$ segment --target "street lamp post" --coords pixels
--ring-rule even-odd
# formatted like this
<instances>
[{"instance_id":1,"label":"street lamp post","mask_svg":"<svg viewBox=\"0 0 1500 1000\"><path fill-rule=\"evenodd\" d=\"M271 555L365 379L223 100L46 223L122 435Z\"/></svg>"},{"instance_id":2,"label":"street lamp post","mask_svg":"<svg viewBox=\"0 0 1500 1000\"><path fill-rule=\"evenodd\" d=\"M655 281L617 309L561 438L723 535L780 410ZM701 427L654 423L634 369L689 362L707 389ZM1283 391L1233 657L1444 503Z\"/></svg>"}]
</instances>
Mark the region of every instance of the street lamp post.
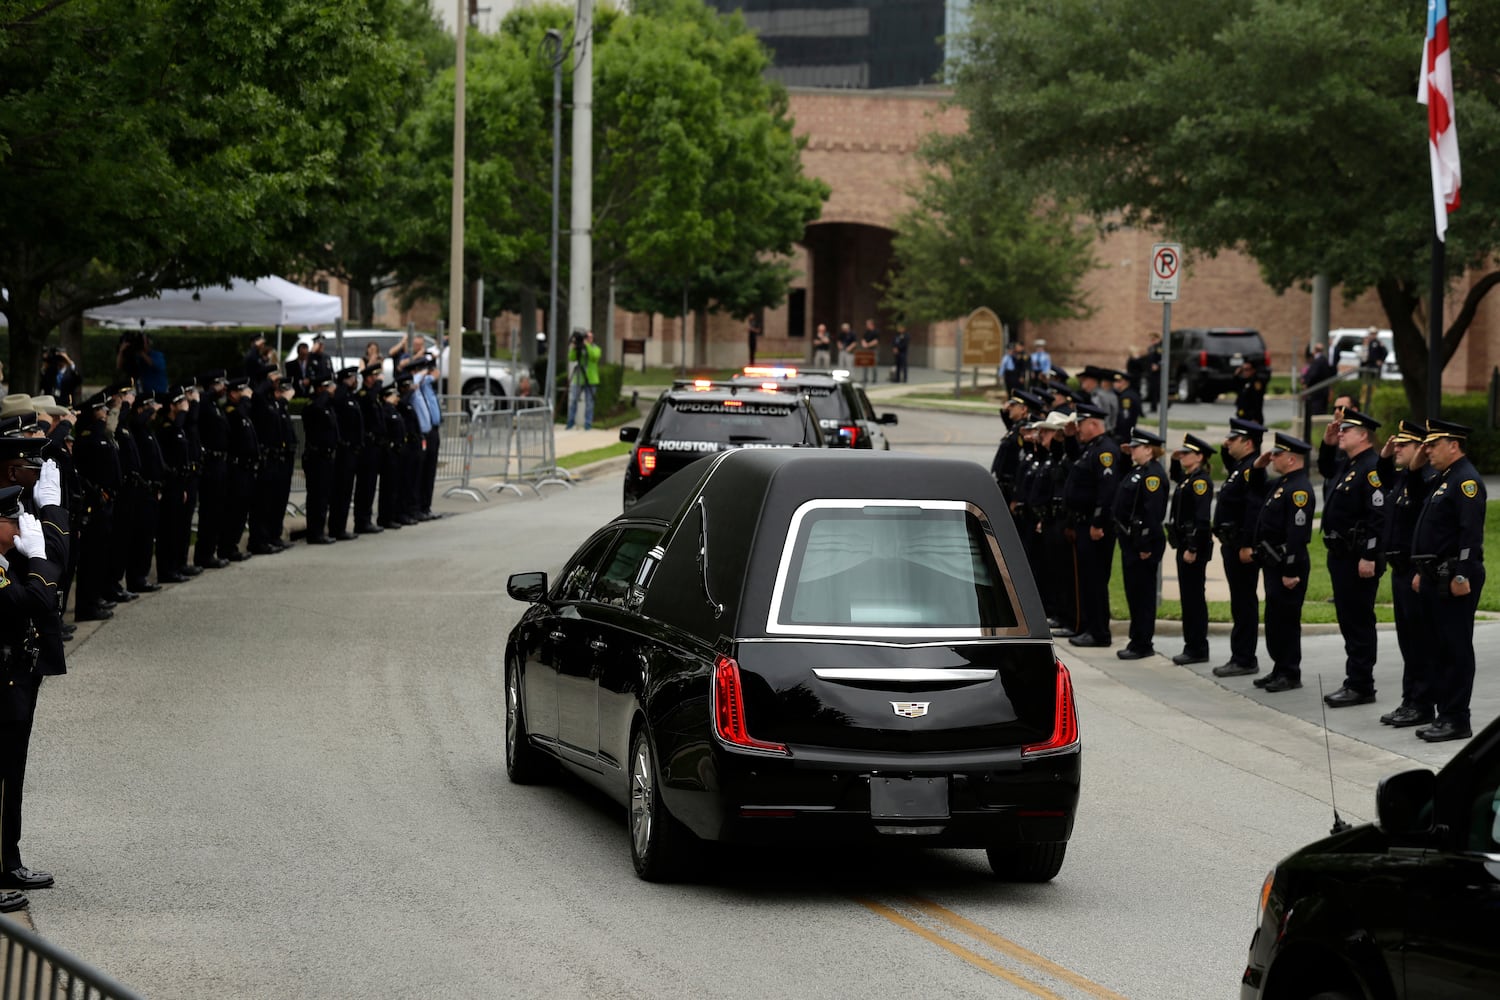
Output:
<instances>
[{"instance_id":1,"label":"street lamp post","mask_svg":"<svg viewBox=\"0 0 1500 1000\"><path fill-rule=\"evenodd\" d=\"M549 408L555 406L556 394L559 230L559 203L560 199L562 76L564 59L564 49L561 33L556 29L548 29L542 44L552 62L553 74L553 140L550 257L550 286L547 322L547 358L545 390Z\"/></svg>"}]
</instances>

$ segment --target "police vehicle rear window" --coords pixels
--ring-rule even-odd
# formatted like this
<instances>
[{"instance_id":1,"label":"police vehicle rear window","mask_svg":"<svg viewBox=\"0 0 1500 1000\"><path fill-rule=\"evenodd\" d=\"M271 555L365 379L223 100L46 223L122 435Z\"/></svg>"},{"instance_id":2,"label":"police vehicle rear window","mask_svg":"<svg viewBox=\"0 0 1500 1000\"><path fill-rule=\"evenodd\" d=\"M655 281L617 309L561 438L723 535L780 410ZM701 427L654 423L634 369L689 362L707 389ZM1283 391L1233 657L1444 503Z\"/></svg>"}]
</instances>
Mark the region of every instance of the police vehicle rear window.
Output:
<instances>
[{"instance_id":1,"label":"police vehicle rear window","mask_svg":"<svg viewBox=\"0 0 1500 1000\"><path fill-rule=\"evenodd\" d=\"M670 401L662 408L652 432L658 450L672 450L673 443L685 445L682 450L704 450L697 445L704 443L744 446L794 446L806 443L807 430L802 411L795 405L784 402L773 402L748 396L742 399L723 400L701 399Z\"/></svg>"},{"instance_id":2,"label":"police vehicle rear window","mask_svg":"<svg viewBox=\"0 0 1500 1000\"><path fill-rule=\"evenodd\" d=\"M996 635L1018 630L1016 598L993 534L978 508L963 501L817 500L806 503L794 514L778 572L767 631L774 634L857 634L865 636L904 636L930 634L959 637Z\"/></svg>"}]
</instances>

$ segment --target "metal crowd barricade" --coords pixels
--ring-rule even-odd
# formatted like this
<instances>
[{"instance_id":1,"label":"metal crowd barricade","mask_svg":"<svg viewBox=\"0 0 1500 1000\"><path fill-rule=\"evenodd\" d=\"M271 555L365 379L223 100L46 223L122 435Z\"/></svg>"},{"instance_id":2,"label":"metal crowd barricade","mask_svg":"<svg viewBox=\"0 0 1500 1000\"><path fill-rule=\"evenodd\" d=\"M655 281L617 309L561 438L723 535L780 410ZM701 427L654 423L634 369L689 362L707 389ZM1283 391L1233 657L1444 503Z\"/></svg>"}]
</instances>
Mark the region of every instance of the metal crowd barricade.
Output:
<instances>
[{"instance_id":1,"label":"metal crowd barricade","mask_svg":"<svg viewBox=\"0 0 1500 1000\"><path fill-rule=\"evenodd\" d=\"M290 416L295 432L295 446L291 482L291 491L293 495L300 494L305 498L306 490L306 483L301 461L304 448L305 435L302 429L302 417L300 413ZM305 516L305 507L289 497L287 504L287 512L296 516Z\"/></svg>"},{"instance_id":2,"label":"metal crowd barricade","mask_svg":"<svg viewBox=\"0 0 1500 1000\"><path fill-rule=\"evenodd\" d=\"M478 503L487 499L482 492L469 486L472 465L473 443L471 414L466 407L453 405L458 397L444 397L442 403L444 410L439 428L439 451L436 481L460 480L459 484L448 488L443 493L444 498L460 494Z\"/></svg>"},{"instance_id":3,"label":"metal crowd barricade","mask_svg":"<svg viewBox=\"0 0 1500 1000\"><path fill-rule=\"evenodd\" d=\"M0 946L4 949L3 966L0 970L0 996L6 999L27 997L54 1000L143 1000L142 995L120 984L10 919L0 919Z\"/></svg>"},{"instance_id":4,"label":"metal crowd barricade","mask_svg":"<svg viewBox=\"0 0 1500 1000\"><path fill-rule=\"evenodd\" d=\"M572 489L571 474L557 465L555 451L555 423L552 407L546 404L513 411L513 431L512 436L517 478L531 484L537 492L545 485L560 485L568 489Z\"/></svg>"}]
</instances>

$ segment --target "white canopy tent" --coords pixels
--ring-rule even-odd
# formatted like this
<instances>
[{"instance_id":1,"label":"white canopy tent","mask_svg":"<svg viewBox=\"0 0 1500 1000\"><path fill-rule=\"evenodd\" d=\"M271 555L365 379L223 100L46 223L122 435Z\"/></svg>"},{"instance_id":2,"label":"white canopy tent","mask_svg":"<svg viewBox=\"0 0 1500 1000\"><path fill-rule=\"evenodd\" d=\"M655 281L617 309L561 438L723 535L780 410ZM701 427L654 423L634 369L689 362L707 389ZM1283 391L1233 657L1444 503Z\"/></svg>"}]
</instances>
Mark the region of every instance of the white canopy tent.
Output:
<instances>
[{"instance_id":1,"label":"white canopy tent","mask_svg":"<svg viewBox=\"0 0 1500 1000\"><path fill-rule=\"evenodd\" d=\"M275 276L250 280L233 279L228 288L213 286L191 289L162 290L157 297L142 297L86 311L85 316L91 320L119 325L173 326L184 325L308 326L332 324L342 316L342 302L339 297L314 291Z\"/></svg>"}]
</instances>

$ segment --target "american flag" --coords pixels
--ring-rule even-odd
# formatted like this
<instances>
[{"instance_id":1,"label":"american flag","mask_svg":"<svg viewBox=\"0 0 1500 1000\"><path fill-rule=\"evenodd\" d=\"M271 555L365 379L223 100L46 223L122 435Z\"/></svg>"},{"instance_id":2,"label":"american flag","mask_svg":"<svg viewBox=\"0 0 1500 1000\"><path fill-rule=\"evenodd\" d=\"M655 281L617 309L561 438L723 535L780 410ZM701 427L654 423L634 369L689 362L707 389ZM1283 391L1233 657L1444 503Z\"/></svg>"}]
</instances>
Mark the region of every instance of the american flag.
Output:
<instances>
[{"instance_id":1,"label":"american flag","mask_svg":"<svg viewBox=\"0 0 1500 1000\"><path fill-rule=\"evenodd\" d=\"M1454 106L1447 0L1429 0L1427 26L1419 84L1418 101L1428 107L1428 133L1436 232L1440 241L1445 238L1449 213L1456 209L1460 202L1461 175Z\"/></svg>"}]
</instances>

